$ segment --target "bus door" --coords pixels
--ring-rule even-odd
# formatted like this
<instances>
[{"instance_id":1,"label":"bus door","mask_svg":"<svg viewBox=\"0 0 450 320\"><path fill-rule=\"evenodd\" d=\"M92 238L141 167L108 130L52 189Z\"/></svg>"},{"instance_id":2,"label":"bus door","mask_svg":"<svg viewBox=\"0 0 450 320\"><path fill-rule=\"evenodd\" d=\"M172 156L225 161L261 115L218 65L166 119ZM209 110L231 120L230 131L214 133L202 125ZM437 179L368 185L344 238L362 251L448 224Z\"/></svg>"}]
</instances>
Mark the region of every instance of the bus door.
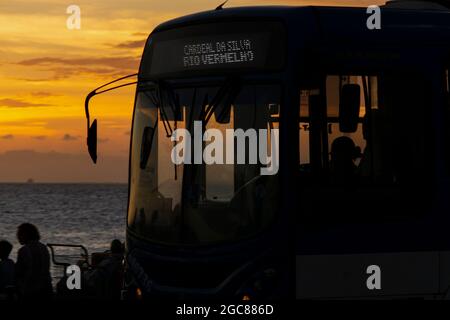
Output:
<instances>
[{"instance_id":1,"label":"bus door","mask_svg":"<svg viewBox=\"0 0 450 320\"><path fill-rule=\"evenodd\" d=\"M412 296L433 296L439 292L439 254L436 248L436 235L434 231L432 207L434 190L432 180L433 156L431 139L432 124L429 86L423 74L407 71L399 71L368 75L329 74L324 77L321 85L316 88L300 91L301 99L299 111L299 166L300 202L297 223L296 293L298 298L338 298Z\"/></svg>"}]
</instances>

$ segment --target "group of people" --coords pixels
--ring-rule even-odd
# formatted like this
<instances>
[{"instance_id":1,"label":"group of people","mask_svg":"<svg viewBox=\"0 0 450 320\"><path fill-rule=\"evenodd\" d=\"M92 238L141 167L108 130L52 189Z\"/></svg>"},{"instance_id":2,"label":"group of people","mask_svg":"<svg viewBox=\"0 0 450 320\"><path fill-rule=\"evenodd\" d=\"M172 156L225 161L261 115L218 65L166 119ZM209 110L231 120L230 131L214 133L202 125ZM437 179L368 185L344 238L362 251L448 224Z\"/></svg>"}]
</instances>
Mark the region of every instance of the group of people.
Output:
<instances>
[{"instance_id":1,"label":"group of people","mask_svg":"<svg viewBox=\"0 0 450 320\"><path fill-rule=\"evenodd\" d=\"M13 247L11 243L5 240L0 240L0 300L37 300L50 299L53 295L53 290L50 269L50 255L46 245L40 242L40 234L36 226L29 223L22 223L17 230L17 238L22 247L18 250L16 263L10 257ZM83 289L79 294L102 299L120 299L123 270L123 261L124 246L120 240L114 239L111 243L110 250L100 253L92 253L92 262L84 270L82 279ZM57 284L56 289L59 296L67 295L66 277L63 277Z\"/></svg>"},{"instance_id":2,"label":"group of people","mask_svg":"<svg viewBox=\"0 0 450 320\"><path fill-rule=\"evenodd\" d=\"M50 270L50 255L46 246L40 242L40 235L37 227L29 223L22 223L17 230L17 238L22 247L18 250L16 262L14 263L10 256L13 248L12 244L5 240L0 240L0 299L13 299L17 298L25 300L31 299L35 300L50 299L53 293Z\"/></svg>"}]
</instances>

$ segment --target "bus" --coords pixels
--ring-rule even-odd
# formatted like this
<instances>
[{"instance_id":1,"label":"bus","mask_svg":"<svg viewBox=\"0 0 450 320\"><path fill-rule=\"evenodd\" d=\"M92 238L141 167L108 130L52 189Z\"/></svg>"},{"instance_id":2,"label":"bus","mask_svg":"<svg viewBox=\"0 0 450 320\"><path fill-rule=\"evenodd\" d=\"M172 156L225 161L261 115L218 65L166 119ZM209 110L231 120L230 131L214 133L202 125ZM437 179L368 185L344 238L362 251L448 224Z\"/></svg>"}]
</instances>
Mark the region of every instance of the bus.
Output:
<instances>
[{"instance_id":1,"label":"bus","mask_svg":"<svg viewBox=\"0 0 450 320\"><path fill-rule=\"evenodd\" d=\"M159 25L147 38L138 73L113 81L94 90L86 97L87 145L93 161L97 160L97 120L90 122L89 101L95 95L128 85L136 85L129 159L129 179L124 296L134 298L153 297L256 300L294 297L301 299L404 298L447 298L450 286L450 94L450 6L448 2L390 1L378 9L379 28L369 28L368 20L373 13L366 8L311 6L298 7L277 6L222 8L178 18ZM201 155L230 130L235 132L228 144L232 150L209 151L216 161L206 161ZM263 157L255 160L255 154L278 155L279 169L269 174L260 174L270 165ZM190 143L189 137L177 135L181 128L190 133L199 143ZM175 145L185 142L182 152ZM174 161L178 156L187 161Z\"/></svg>"}]
</instances>

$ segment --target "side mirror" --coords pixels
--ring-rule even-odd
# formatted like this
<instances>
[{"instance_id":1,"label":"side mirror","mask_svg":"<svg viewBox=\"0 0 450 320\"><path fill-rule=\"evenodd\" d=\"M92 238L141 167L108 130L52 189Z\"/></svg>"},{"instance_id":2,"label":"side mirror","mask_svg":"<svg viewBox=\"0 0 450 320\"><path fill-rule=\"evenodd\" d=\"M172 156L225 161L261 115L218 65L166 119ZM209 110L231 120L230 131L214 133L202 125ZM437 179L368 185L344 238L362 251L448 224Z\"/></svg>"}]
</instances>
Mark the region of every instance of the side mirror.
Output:
<instances>
[{"instance_id":1,"label":"side mirror","mask_svg":"<svg viewBox=\"0 0 450 320\"><path fill-rule=\"evenodd\" d=\"M269 114L270 116L277 115L278 115L280 111L279 104L275 104L271 103L273 104L269 104Z\"/></svg>"},{"instance_id":2,"label":"side mirror","mask_svg":"<svg viewBox=\"0 0 450 320\"><path fill-rule=\"evenodd\" d=\"M271 124L270 128L272 129L273 127L272 123L279 123L280 120L279 115L280 112L280 108L279 104L272 104L272 103L268 105L268 110L267 108L268 113L267 115L268 119L267 119Z\"/></svg>"},{"instance_id":3,"label":"side mirror","mask_svg":"<svg viewBox=\"0 0 450 320\"><path fill-rule=\"evenodd\" d=\"M94 163L96 163L97 157L97 119L95 119L92 124L88 129L87 143L88 147L88 151L90 156Z\"/></svg>"},{"instance_id":4,"label":"side mirror","mask_svg":"<svg viewBox=\"0 0 450 320\"><path fill-rule=\"evenodd\" d=\"M339 100L339 131L346 133L352 133L356 132L359 120L360 100L361 91L359 84L345 84L341 89Z\"/></svg>"}]
</instances>

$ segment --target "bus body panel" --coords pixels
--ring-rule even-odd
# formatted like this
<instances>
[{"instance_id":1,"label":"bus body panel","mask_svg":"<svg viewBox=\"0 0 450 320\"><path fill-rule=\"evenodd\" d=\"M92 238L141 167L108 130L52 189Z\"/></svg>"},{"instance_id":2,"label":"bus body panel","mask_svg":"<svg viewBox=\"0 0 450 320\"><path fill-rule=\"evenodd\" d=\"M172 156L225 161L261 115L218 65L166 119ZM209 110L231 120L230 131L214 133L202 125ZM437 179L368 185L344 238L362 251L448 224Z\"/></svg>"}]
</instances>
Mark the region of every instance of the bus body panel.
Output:
<instances>
[{"instance_id":1,"label":"bus body panel","mask_svg":"<svg viewBox=\"0 0 450 320\"><path fill-rule=\"evenodd\" d=\"M445 57L450 57L450 11L422 11L382 8L382 30L368 30L365 25L368 16L365 8L299 7L266 7L262 8L240 8L206 12L176 19L158 26L151 34L144 50L139 77L140 81L178 80L188 82L190 77L196 78L187 72L168 79L152 78L143 66L151 62L150 48L155 35L168 31L195 25L212 25L216 23L232 23L236 21L278 21L283 24L286 31L286 63L284 69L272 73L283 84L282 97L282 111L287 116L281 117L280 176L282 222L268 238L264 245L278 238L273 247L289 251L289 256L277 255L271 250L265 261L276 261L275 265L283 264L288 274L283 287L289 294L294 293L297 298L350 298L417 297L438 298L444 296L450 285L448 269L450 260L445 230L450 221L445 214L450 208L447 195L450 190L449 178L443 174L445 164L437 160L434 174L436 191L435 202L429 208L428 216L405 232L411 240L402 242L397 246L381 240L377 251L376 238L369 248L349 249L350 240L340 239L343 248L334 245L332 250L323 249L324 243L318 245L314 237L310 237L295 225L297 217L303 215L301 187L293 182L291 173L298 160L298 154L292 154L291 142L298 142L298 136L292 139L292 134L299 124L292 121L298 111L299 89L316 85L318 77L341 72L369 74L382 70L405 69L412 65L426 73L428 78L435 78L444 63ZM143 251L154 252L154 244L138 240L129 229L127 235L127 249L130 255L144 266L148 263L142 254L136 254L135 247ZM242 266L249 262L238 258L239 244L232 245L223 244L218 251L206 251L206 256L211 253L212 260L227 256L230 261L238 261ZM440 134L443 129L442 114L438 111L434 116L437 146L436 159L440 159L444 145L449 142ZM381 268L381 289L370 290L366 285L370 275L366 269L373 264ZM173 260L174 266L181 261L176 258L184 254L163 246L157 250L162 260ZM436 89L437 83L432 83L433 88L431 105L434 111L439 110L445 99L443 93ZM190 288L179 286L176 296L190 296ZM425 238L414 238L415 230L431 237ZM256 72L242 76L264 77L264 72ZM245 277L257 272L258 266L253 266ZM228 275L223 274L221 281L225 281ZM224 76L219 72L210 76ZM300 240L294 240L300 232ZM233 287L233 295L239 285ZM230 267L228 276L234 272ZM396 236L394 231L388 237ZM230 253L227 248L233 248Z\"/></svg>"}]
</instances>

